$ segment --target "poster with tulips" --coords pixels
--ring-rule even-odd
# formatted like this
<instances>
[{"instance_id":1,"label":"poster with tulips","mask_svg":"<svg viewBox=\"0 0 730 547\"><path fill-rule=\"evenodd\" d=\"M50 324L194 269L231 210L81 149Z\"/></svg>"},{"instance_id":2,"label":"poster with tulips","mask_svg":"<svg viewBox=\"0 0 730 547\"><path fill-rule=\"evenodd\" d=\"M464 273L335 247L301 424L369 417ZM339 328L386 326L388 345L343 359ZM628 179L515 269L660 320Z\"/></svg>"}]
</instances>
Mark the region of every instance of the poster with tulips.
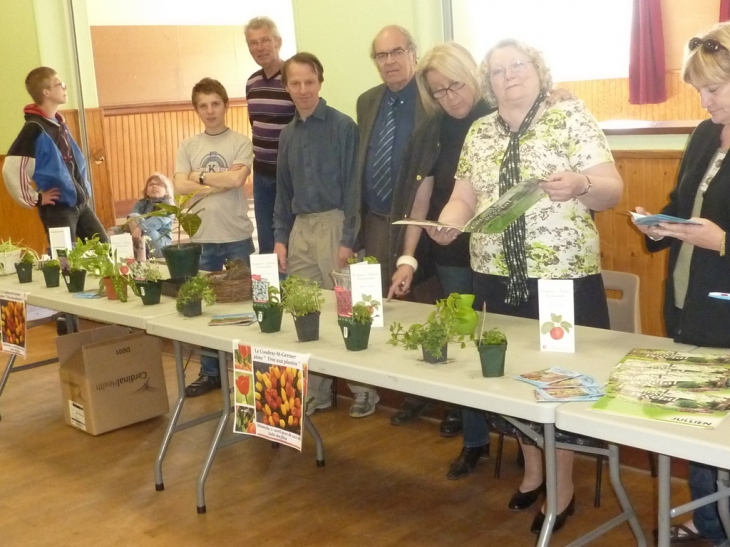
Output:
<instances>
[{"instance_id":1,"label":"poster with tulips","mask_svg":"<svg viewBox=\"0 0 730 547\"><path fill-rule=\"evenodd\" d=\"M8 290L0 290L0 351L21 356L26 358L26 311L27 313L26 303L27 293L23 292Z\"/></svg>"},{"instance_id":2,"label":"poster with tulips","mask_svg":"<svg viewBox=\"0 0 730 547\"><path fill-rule=\"evenodd\" d=\"M254 435L296 448L301 451L302 443L304 408L306 393L307 367L309 354L304 354L245 345L236 339L233 343L234 367L234 399L235 413L233 427L235 433Z\"/></svg>"}]
</instances>

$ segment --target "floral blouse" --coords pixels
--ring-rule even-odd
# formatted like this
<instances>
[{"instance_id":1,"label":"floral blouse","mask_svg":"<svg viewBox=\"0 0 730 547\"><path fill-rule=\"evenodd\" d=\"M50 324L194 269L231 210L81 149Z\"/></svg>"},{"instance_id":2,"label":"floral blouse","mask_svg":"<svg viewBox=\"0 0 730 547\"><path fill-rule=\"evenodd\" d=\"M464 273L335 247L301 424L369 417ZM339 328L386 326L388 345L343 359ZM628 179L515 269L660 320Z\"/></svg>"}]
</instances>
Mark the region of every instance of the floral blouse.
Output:
<instances>
[{"instance_id":1,"label":"floral blouse","mask_svg":"<svg viewBox=\"0 0 730 547\"><path fill-rule=\"evenodd\" d=\"M546 195L525 213L526 226L525 247L529 277L560 279L577 278L600 273L599 237L589 209L576 198L565 202L552 202ZM596 165L614 161L604 135L582 101L574 99L551 105L536 119L520 141L520 179L544 178L556 172L567 171L579 172ZM498 125L496 112L475 122L467 134L455 179L467 179L477 195L477 213L482 211L499 198L499 170L510 136ZM474 271L490 275L509 276L501 234L472 234L470 246L471 266Z\"/></svg>"}]
</instances>

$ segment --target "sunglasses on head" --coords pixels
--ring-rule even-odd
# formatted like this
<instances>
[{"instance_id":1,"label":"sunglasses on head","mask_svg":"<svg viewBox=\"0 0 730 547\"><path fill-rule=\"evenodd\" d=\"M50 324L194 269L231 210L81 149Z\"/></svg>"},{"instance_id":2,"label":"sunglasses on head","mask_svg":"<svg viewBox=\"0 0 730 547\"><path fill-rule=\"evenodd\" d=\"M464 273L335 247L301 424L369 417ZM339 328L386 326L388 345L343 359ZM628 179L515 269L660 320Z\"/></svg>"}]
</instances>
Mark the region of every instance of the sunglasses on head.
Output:
<instances>
[{"instance_id":1,"label":"sunglasses on head","mask_svg":"<svg viewBox=\"0 0 730 547\"><path fill-rule=\"evenodd\" d=\"M721 50L728 51L726 47L719 42L718 40L714 39L706 39L704 40L698 37L694 37L688 42L688 47L691 52L701 46L705 52L710 53L716 53Z\"/></svg>"}]
</instances>

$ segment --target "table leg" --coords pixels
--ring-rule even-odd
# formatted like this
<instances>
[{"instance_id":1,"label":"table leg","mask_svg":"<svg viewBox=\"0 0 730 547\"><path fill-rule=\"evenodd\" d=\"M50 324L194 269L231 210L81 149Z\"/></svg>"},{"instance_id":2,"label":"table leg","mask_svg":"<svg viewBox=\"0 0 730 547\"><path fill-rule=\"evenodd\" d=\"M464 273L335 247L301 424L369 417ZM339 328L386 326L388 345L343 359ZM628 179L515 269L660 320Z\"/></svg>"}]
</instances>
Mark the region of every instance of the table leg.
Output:
<instances>
[{"instance_id":1,"label":"table leg","mask_svg":"<svg viewBox=\"0 0 730 547\"><path fill-rule=\"evenodd\" d=\"M609 443L608 447L609 453L609 468L612 485L620 504L623 515L628 515L628 522L637 542L637 547L646 547L647 543L646 537L642 529L629 498L622 483L620 475L619 449L616 444Z\"/></svg>"},{"instance_id":2,"label":"table leg","mask_svg":"<svg viewBox=\"0 0 730 547\"><path fill-rule=\"evenodd\" d=\"M227 353L223 351L218 351L219 370L221 382L222 406L222 411L215 434L197 482L197 510L198 514L206 514L205 495L205 483L220 443L222 437L229 419L229 412L231 404L229 390L229 383L227 363Z\"/></svg>"},{"instance_id":3,"label":"table leg","mask_svg":"<svg viewBox=\"0 0 730 547\"><path fill-rule=\"evenodd\" d=\"M544 434L543 432L544 443L546 491L546 510L544 523L537 544L538 547L546 547L549 545L552 531L556 518L557 512L557 475L556 452L555 425L548 423L544 425Z\"/></svg>"},{"instance_id":4,"label":"table leg","mask_svg":"<svg viewBox=\"0 0 730 547\"><path fill-rule=\"evenodd\" d=\"M728 497L724 497L718 501L718 512L727 537L730 537L730 501ZM718 490L730 495L730 482L729 484L730 473L728 470L718 469Z\"/></svg>"},{"instance_id":5,"label":"table leg","mask_svg":"<svg viewBox=\"0 0 730 547\"><path fill-rule=\"evenodd\" d=\"M155 463L155 487L158 492L164 490L164 485L162 471L162 464L173 434L174 434L185 400L185 376L182 351L182 344L178 341L173 341L174 348L178 393L177 402L160 446Z\"/></svg>"},{"instance_id":6,"label":"table leg","mask_svg":"<svg viewBox=\"0 0 730 547\"><path fill-rule=\"evenodd\" d=\"M317 467L323 467L325 464L323 443L321 437L315 427L312 423L309 416L305 415L305 419L304 423L305 427L310 434L313 438L315 442L316 454L316 463Z\"/></svg>"},{"instance_id":7,"label":"table leg","mask_svg":"<svg viewBox=\"0 0 730 547\"><path fill-rule=\"evenodd\" d=\"M670 517L671 503L670 465L671 461L670 457L662 454L658 454L658 538L657 547L669 547L670 543L670 531L671 521Z\"/></svg>"}]
</instances>

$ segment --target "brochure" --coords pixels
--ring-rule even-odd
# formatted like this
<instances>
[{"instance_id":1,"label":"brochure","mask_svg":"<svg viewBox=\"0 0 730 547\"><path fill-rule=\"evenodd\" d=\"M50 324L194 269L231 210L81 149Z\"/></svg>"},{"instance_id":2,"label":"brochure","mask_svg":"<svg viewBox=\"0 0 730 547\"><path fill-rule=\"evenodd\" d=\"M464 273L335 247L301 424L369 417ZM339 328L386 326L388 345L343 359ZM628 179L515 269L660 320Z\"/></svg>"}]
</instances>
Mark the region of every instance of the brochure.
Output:
<instances>
[{"instance_id":1,"label":"brochure","mask_svg":"<svg viewBox=\"0 0 730 547\"><path fill-rule=\"evenodd\" d=\"M537 402L566 402L589 401L593 401L597 400L604 395L604 391L598 387L555 387L551 385L543 388L534 389L534 395Z\"/></svg>"},{"instance_id":2,"label":"brochure","mask_svg":"<svg viewBox=\"0 0 730 547\"><path fill-rule=\"evenodd\" d=\"M515 379L540 387L543 387L554 384L557 382L563 382L570 380L577 381L576 379L584 376L577 372L557 367L553 367L516 376ZM577 384L563 384L561 386L573 385ZM596 385L594 382L589 385Z\"/></svg>"},{"instance_id":3,"label":"brochure","mask_svg":"<svg viewBox=\"0 0 730 547\"><path fill-rule=\"evenodd\" d=\"M539 184L543 180L535 178L531 178L518 183L482 212L477 214L462 227L450 225L434 221L411 219L406 219L393 222L393 224L408 225L415 225L425 227L433 226L447 228L454 228L463 232L491 234L501 233L515 220L519 218L545 195Z\"/></svg>"},{"instance_id":4,"label":"brochure","mask_svg":"<svg viewBox=\"0 0 730 547\"><path fill-rule=\"evenodd\" d=\"M208 324L210 326L239 325L247 326L257 322L257 320L254 312L244 312L242 313L213 315Z\"/></svg>"},{"instance_id":5,"label":"brochure","mask_svg":"<svg viewBox=\"0 0 730 547\"><path fill-rule=\"evenodd\" d=\"M636 225L647 226L654 226L663 223L669 223L692 224L698 225L702 223L693 220L681 218L663 214L645 215L629 211Z\"/></svg>"},{"instance_id":6,"label":"brochure","mask_svg":"<svg viewBox=\"0 0 730 547\"><path fill-rule=\"evenodd\" d=\"M12 290L2 289L0 292L0 351L7 353L14 354L24 358L26 357L26 328L27 308L26 303L28 293Z\"/></svg>"},{"instance_id":7,"label":"brochure","mask_svg":"<svg viewBox=\"0 0 730 547\"><path fill-rule=\"evenodd\" d=\"M720 355L647 349L633 349L615 366L608 383L605 396L595 403L590 410L634 417L642 419L663 421L710 429L717 427L726 417L730 409L730 354Z\"/></svg>"},{"instance_id":8,"label":"brochure","mask_svg":"<svg viewBox=\"0 0 730 547\"><path fill-rule=\"evenodd\" d=\"M245 345L238 340L233 340L234 368L234 395L235 411L233 423L233 433L253 435L293 447L301 451L306 393L307 368L310 355Z\"/></svg>"}]
</instances>

